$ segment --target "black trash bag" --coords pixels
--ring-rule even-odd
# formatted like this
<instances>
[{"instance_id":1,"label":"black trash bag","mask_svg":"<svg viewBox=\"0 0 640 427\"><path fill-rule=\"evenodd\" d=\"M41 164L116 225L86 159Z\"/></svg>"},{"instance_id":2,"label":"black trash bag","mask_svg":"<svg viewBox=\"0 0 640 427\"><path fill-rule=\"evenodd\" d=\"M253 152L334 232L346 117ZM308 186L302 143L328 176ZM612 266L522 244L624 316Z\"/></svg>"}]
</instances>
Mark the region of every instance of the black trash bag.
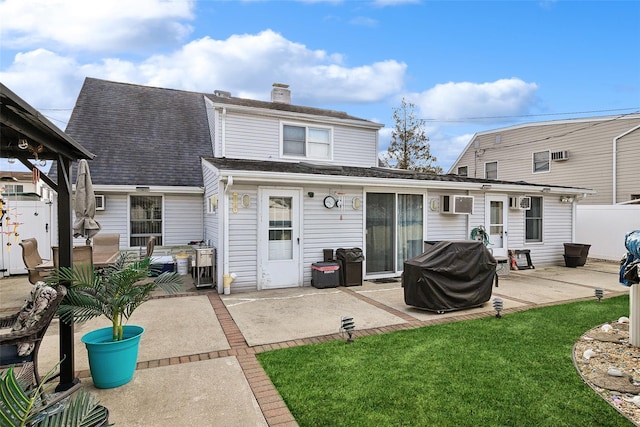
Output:
<instances>
[{"instance_id":1,"label":"black trash bag","mask_svg":"<svg viewBox=\"0 0 640 427\"><path fill-rule=\"evenodd\" d=\"M497 261L483 243L478 241L442 241L426 247L424 253L405 262L402 280L405 302L408 305L427 310L439 312L443 312L480 306L491 298L492 285L496 274Z\"/></svg>"},{"instance_id":2,"label":"black trash bag","mask_svg":"<svg viewBox=\"0 0 640 427\"><path fill-rule=\"evenodd\" d=\"M363 250L360 248L352 248L348 249L342 248L336 249L336 259L342 261L350 263L355 262L363 262L364 260Z\"/></svg>"}]
</instances>

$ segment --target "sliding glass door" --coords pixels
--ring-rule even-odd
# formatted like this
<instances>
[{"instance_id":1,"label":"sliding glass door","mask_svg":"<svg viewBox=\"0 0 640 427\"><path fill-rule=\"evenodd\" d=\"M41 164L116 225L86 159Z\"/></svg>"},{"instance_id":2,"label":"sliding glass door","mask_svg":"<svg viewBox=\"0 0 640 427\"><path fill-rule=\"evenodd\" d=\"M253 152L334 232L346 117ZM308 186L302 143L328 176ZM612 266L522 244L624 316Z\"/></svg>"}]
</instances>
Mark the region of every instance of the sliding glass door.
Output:
<instances>
[{"instance_id":1,"label":"sliding glass door","mask_svg":"<svg viewBox=\"0 0 640 427\"><path fill-rule=\"evenodd\" d=\"M395 194L377 193L367 193L366 202L366 270L367 274L374 274L389 273L394 271L394 246L395 202Z\"/></svg>"},{"instance_id":2,"label":"sliding glass door","mask_svg":"<svg viewBox=\"0 0 640 427\"><path fill-rule=\"evenodd\" d=\"M394 274L403 270L404 261L422 253L424 230L423 219L424 215L422 194L372 193L367 193L366 202L366 274L374 275Z\"/></svg>"},{"instance_id":3,"label":"sliding glass door","mask_svg":"<svg viewBox=\"0 0 640 427\"><path fill-rule=\"evenodd\" d=\"M404 261L419 255L423 252L423 195L402 194L398 194L397 231L397 270L401 272L404 268Z\"/></svg>"}]
</instances>

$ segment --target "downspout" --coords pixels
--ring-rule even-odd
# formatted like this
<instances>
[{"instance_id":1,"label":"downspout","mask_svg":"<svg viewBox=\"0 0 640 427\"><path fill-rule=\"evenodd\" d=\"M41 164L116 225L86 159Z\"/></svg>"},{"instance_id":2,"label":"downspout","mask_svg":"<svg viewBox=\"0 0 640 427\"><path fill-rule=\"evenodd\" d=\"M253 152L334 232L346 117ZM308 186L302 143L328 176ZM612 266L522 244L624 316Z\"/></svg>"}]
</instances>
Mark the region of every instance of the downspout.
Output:
<instances>
[{"instance_id":1,"label":"downspout","mask_svg":"<svg viewBox=\"0 0 640 427\"><path fill-rule=\"evenodd\" d=\"M613 138L612 168L612 175L613 173L612 180L612 192L613 190L612 199L612 204L617 204L617 140L633 132L638 129L640 129L640 125L639 125Z\"/></svg>"},{"instance_id":2,"label":"downspout","mask_svg":"<svg viewBox=\"0 0 640 427\"><path fill-rule=\"evenodd\" d=\"M226 113L227 115L226 107L222 107L221 128L221 157L226 157ZM232 185L232 181L231 179L231 183ZM225 191L226 193L226 188Z\"/></svg>"},{"instance_id":3,"label":"downspout","mask_svg":"<svg viewBox=\"0 0 640 427\"><path fill-rule=\"evenodd\" d=\"M221 214L221 218L223 225L223 272L223 284L222 289L218 283L218 292L221 293L230 287L230 283L229 279L231 276L229 272L229 208L229 190L233 184L233 178L230 174L227 178L224 191L223 205L220 210Z\"/></svg>"}]
</instances>

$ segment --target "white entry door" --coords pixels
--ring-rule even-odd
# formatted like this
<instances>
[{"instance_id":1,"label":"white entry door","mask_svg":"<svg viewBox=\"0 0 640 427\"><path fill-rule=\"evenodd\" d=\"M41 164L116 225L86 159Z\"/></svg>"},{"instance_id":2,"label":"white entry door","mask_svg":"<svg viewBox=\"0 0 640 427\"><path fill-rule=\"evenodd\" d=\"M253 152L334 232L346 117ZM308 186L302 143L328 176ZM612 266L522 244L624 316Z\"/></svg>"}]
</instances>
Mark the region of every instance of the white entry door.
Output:
<instances>
[{"instance_id":1,"label":"white entry door","mask_svg":"<svg viewBox=\"0 0 640 427\"><path fill-rule=\"evenodd\" d=\"M300 232L301 190L287 190L265 189L261 191L261 204L260 237L259 241L260 253L259 261L260 265L258 276L259 289L270 289L303 286L303 273L301 260Z\"/></svg>"},{"instance_id":2,"label":"white entry door","mask_svg":"<svg viewBox=\"0 0 640 427\"><path fill-rule=\"evenodd\" d=\"M507 229L508 209L508 197L499 195L486 195L485 220L485 227L489 235L489 247L495 257L507 257L508 245L508 233Z\"/></svg>"}]
</instances>

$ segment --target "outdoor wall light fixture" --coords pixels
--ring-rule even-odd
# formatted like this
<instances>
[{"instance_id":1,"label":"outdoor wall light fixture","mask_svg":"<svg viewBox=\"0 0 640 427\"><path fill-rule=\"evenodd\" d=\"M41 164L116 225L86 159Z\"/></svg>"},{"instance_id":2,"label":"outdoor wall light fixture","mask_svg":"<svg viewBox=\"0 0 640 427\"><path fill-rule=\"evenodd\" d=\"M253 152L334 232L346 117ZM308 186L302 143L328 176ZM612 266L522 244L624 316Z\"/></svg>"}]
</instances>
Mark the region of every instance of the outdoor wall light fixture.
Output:
<instances>
[{"instance_id":1,"label":"outdoor wall light fixture","mask_svg":"<svg viewBox=\"0 0 640 427\"><path fill-rule=\"evenodd\" d=\"M541 191L544 193L547 193L551 191L552 190L548 187L543 187Z\"/></svg>"},{"instance_id":2,"label":"outdoor wall light fixture","mask_svg":"<svg viewBox=\"0 0 640 427\"><path fill-rule=\"evenodd\" d=\"M572 203L574 201L573 197L567 196L563 196L560 198L560 202L563 203Z\"/></svg>"},{"instance_id":3,"label":"outdoor wall light fixture","mask_svg":"<svg viewBox=\"0 0 640 427\"><path fill-rule=\"evenodd\" d=\"M345 333L347 336L346 342L351 344L354 340L354 336L355 324L353 317L348 316L344 316L341 320L340 334L344 337Z\"/></svg>"},{"instance_id":4,"label":"outdoor wall light fixture","mask_svg":"<svg viewBox=\"0 0 640 427\"><path fill-rule=\"evenodd\" d=\"M503 309L503 300L500 298L494 298L493 303L494 310L496 311L496 318L501 318L501 312Z\"/></svg>"},{"instance_id":5,"label":"outdoor wall light fixture","mask_svg":"<svg viewBox=\"0 0 640 427\"><path fill-rule=\"evenodd\" d=\"M307 194L309 198L313 198L314 196L314 192L311 191L310 190Z\"/></svg>"},{"instance_id":6,"label":"outdoor wall light fixture","mask_svg":"<svg viewBox=\"0 0 640 427\"><path fill-rule=\"evenodd\" d=\"M487 190L492 188L492 185L488 184L485 184L481 187L483 190Z\"/></svg>"},{"instance_id":7,"label":"outdoor wall light fixture","mask_svg":"<svg viewBox=\"0 0 640 427\"><path fill-rule=\"evenodd\" d=\"M599 302L600 302L604 295L604 289L600 287L596 287L598 288L595 288L595 295L598 301Z\"/></svg>"}]
</instances>

